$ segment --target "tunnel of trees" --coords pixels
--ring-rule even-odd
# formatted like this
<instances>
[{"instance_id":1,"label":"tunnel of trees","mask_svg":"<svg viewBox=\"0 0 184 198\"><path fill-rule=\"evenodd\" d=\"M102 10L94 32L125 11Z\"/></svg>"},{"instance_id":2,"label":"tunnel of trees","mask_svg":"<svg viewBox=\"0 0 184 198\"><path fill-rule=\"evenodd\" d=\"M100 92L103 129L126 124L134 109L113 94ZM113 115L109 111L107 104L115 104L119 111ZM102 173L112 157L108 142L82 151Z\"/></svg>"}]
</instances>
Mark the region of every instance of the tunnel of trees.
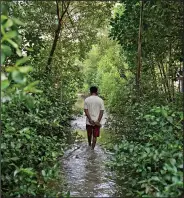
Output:
<instances>
[{"instance_id":1,"label":"tunnel of trees","mask_svg":"<svg viewBox=\"0 0 184 198\"><path fill-rule=\"evenodd\" d=\"M109 115L106 127L115 135L109 147L115 156L110 166L117 174L117 178L122 185L121 189L124 195L134 197L177 197L183 193L183 165L182 158L183 100L184 84L183 77L184 70L183 41L184 5L182 1L155 0L151 1L140 0L102 1L55 1L1 1L1 8L1 110L2 114L1 125L2 130L1 139L1 194L5 197L23 197L36 196L55 197L65 193L64 180L60 167L60 158L63 154L67 146L67 140L70 135L70 121L73 115L77 113L74 109L74 105L77 99L77 93L87 94L90 86L94 85L98 86L100 96L104 99L106 108ZM56 188L58 182L61 189Z\"/></svg>"}]
</instances>

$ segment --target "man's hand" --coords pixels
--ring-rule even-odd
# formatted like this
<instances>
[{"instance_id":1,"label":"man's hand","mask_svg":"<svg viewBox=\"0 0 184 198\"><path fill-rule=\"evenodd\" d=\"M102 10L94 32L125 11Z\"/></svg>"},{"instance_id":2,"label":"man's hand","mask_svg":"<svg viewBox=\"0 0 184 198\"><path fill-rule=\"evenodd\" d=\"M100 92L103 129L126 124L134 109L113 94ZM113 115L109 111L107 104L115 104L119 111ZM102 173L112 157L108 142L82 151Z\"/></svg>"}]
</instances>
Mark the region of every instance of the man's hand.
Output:
<instances>
[{"instance_id":1,"label":"man's hand","mask_svg":"<svg viewBox=\"0 0 184 198\"><path fill-rule=\"evenodd\" d=\"M89 114L88 109L84 109L86 115L88 119L90 124L93 126L95 125L95 123L91 118Z\"/></svg>"},{"instance_id":2,"label":"man's hand","mask_svg":"<svg viewBox=\"0 0 184 198\"><path fill-rule=\"evenodd\" d=\"M95 122L91 119L89 119L89 123L94 126L95 124Z\"/></svg>"},{"instance_id":3,"label":"man's hand","mask_svg":"<svg viewBox=\"0 0 184 198\"><path fill-rule=\"evenodd\" d=\"M96 126L101 127L101 125L99 121L97 120L95 123Z\"/></svg>"}]
</instances>

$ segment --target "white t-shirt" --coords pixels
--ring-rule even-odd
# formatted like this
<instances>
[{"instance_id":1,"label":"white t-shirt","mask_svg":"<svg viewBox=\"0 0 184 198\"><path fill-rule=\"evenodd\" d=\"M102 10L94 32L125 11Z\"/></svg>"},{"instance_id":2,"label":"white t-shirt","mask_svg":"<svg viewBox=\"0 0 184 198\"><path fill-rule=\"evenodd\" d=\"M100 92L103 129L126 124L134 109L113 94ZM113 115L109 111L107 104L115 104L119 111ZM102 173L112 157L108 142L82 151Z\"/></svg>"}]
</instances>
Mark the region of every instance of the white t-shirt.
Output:
<instances>
[{"instance_id":1,"label":"white t-shirt","mask_svg":"<svg viewBox=\"0 0 184 198\"><path fill-rule=\"evenodd\" d=\"M99 97L95 95L90 95L92 96L87 97L84 102L84 109L88 109L88 110L90 116L93 121L97 121L100 113L100 110L104 110L104 104L103 100ZM86 124L89 125L90 125L88 118L86 116Z\"/></svg>"}]
</instances>

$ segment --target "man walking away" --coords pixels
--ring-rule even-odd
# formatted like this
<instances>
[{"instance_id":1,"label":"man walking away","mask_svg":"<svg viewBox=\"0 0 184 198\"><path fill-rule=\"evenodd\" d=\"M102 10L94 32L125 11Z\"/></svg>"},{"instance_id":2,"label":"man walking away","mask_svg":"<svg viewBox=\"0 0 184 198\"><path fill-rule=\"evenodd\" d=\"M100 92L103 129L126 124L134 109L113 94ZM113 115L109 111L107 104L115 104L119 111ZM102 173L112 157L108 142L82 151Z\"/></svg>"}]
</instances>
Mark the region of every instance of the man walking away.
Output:
<instances>
[{"instance_id":1,"label":"man walking away","mask_svg":"<svg viewBox=\"0 0 184 198\"><path fill-rule=\"evenodd\" d=\"M104 104L103 100L99 97L98 96L98 91L97 87L94 86L90 88L90 93L91 95L85 99L84 106L84 110L86 117L86 125L88 140L89 146L91 146L91 140L93 135L92 145L92 149L94 149L96 144L97 136L98 138L100 134L101 120L103 116L104 110Z\"/></svg>"}]
</instances>

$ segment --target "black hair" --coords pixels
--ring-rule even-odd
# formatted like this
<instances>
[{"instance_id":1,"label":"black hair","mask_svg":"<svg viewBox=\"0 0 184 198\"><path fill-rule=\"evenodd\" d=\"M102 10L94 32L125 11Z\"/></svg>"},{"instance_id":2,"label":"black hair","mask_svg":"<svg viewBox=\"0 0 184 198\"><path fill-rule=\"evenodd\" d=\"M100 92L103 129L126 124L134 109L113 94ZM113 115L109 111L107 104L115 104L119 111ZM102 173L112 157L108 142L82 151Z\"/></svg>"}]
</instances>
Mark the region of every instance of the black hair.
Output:
<instances>
[{"instance_id":1,"label":"black hair","mask_svg":"<svg viewBox=\"0 0 184 198\"><path fill-rule=\"evenodd\" d=\"M96 86L92 86L91 88L90 86L90 93L92 94L93 93L97 93L98 89Z\"/></svg>"}]
</instances>

